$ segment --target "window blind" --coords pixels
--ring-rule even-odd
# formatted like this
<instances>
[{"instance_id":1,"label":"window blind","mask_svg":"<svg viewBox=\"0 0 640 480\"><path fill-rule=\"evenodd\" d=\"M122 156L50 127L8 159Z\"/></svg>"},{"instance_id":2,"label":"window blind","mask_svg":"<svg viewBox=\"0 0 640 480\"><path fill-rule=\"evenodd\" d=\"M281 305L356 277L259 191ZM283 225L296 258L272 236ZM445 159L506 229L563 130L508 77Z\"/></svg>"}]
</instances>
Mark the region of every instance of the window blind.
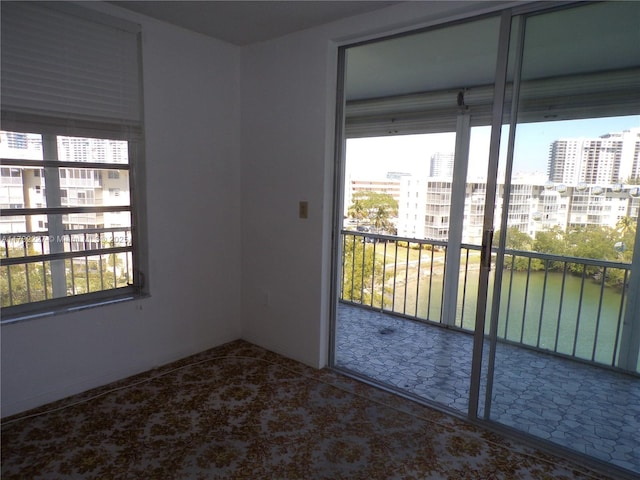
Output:
<instances>
[{"instance_id":1,"label":"window blind","mask_svg":"<svg viewBox=\"0 0 640 480\"><path fill-rule=\"evenodd\" d=\"M53 118L63 122L96 122L120 129L138 128L142 124L139 61L139 26L72 4L53 2L1 2L1 107L4 121L24 118Z\"/></svg>"}]
</instances>

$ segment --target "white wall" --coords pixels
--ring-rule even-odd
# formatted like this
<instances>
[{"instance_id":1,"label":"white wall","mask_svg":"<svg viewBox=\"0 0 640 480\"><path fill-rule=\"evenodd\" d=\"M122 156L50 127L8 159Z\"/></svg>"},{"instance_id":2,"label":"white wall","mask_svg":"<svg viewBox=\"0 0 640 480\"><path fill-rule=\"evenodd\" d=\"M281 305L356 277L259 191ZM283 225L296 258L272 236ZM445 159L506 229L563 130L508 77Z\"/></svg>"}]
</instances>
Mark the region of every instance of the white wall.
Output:
<instances>
[{"instance_id":1,"label":"white wall","mask_svg":"<svg viewBox=\"0 0 640 480\"><path fill-rule=\"evenodd\" d=\"M130 14L124 14L116 7L103 4L100 8L124 17L139 19L142 24L145 98L147 193L151 298L1 326L2 416L8 415L151 368L238 338L240 334L240 246L239 77L240 57L238 48L206 37Z\"/></svg>"},{"instance_id":2,"label":"white wall","mask_svg":"<svg viewBox=\"0 0 640 480\"><path fill-rule=\"evenodd\" d=\"M242 335L244 339L313 366L324 366L327 361L330 304L331 224L333 197L333 147L337 44L406 29L410 26L427 25L498 7L497 2L410 2L351 18L244 48L242 54L242 314ZM299 200L309 201L309 218L304 220L297 218Z\"/></svg>"},{"instance_id":3,"label":"white wall","mask_svg":"<svg viewBox=\"0 0 640 480\"><path fill-rule=\"evenodd\" d=\"M6 416L215 346L240 337L316 367L327 363L330 301L331 225L333 202L333 141L337 43L466 16L468 11L498 6L490 2L409 2L370 14L362 15L242 49L121 10L111 4L89 3L94 8L141 22L144 34L143 48L147 158L147 191L151 298L2 326L2 416ZM297 218L299 200L309 201L309 219Z\"/></svg>"}]
</instances>

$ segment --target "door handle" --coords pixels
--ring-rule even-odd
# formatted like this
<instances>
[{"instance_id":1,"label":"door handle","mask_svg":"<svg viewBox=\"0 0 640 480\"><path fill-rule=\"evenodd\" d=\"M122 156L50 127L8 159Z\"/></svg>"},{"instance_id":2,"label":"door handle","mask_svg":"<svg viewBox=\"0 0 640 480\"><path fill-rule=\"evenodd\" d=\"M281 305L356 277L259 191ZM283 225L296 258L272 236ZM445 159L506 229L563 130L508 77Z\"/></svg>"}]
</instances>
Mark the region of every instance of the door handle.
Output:
<instances>
[{"instance_id":1,"label":"door handle","mask_svg":"<svg viewBox=\"0 0 640 480\"><path fill-rule=\"evenodd\" d=\"M483 238L481 252L481 266L487 268L490 272L491 268L491 255L493 235L493 230L484 230L483 234Z\"/></svg>"}]
</instances>

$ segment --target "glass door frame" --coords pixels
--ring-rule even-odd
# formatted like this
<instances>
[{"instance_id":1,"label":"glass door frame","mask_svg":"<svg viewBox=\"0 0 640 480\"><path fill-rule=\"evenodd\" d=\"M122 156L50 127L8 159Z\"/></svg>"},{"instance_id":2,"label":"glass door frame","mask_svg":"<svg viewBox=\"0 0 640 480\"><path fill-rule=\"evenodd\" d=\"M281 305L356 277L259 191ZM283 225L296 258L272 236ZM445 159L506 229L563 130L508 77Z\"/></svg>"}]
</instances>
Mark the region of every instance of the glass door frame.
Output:
<instances>
[{"instance_id":1,"label":"glass door frame","mask_svg":"<svg viewBox=\"0 0 640 480\"><path fill-rule=\"evenodd\" d=\"M500 311L502 283L507 235L501 235L495 251L492 245L495 197L497 192L497 184L490 189L489 182L498 180L498 152L500 141L509 66L509 48L515 48L511 92L506 155L503 199L499 230L507 232L516 133L518 120L522 66L527 20L532 16L554 12L564 8L581 8L574 1L566 4L545 6L524 10L516 9L503 11L496 81L491 136L491 143L485 212L485 235L483 242L481 268L481 279L478 291L478 303L472 367L472 385L470 395L469 418L480 419L503 426L490 419L494 373ZM636 236L629 280L626 289L626 305L616 366L634 372L640 353L640 292L640 268L634 268L640 258L640 214L636 222ZM483 351L485 335L486 307L490 299L491 305L489 332L489 353L486 367L483 361ZM492 251L496 254L492 296L489 300L489 275ZM482 371L486 371L483 412L479 412L479 400L482 388ZM514 20L517 20L515 43L511 36ZM505 36L507 46L505 54L502 49ZM489 202L489 191L494 193L493 201ZM486 303L480 307L481 301Z\"/></svg>"},{"instance_id":2,"label":"glass door frame","mask_svg":"<svg viewBox=\"0 0 640 480\"><path fill-rule=\"evenodd\" d=\"M517 119L520 82L520 69L524 44L524 24L528 16L551 11L564 6L574 6L578 2L539 2L498 10L491 15L500 17L493 102L491 114L491 128L481 256L470 380L469 405L467 416L470 420L488 421L497 426L501 425L489 419L492 383L495 364L501 280L506 246L506 236L502 235L497 250L492 299L488 296L491 277L495 207L498 188L498 176L500 145L503 140L503 121L506 99L510 57L517 61L511 86L511 110L509 114L509 131L507 139L507 164L504 188L504 200L508 202L511 185L511 176ZM329 365L335 366L337 302L339 298L342 218L344 195L344 177L346 146L345 123L345 89L346 49L365 43L381 41L385 36L368 41L346 44L338 47L338 53L334 185L330 300ZM640 314L640 272L637 267L631 274L626 315L627 322ZM456 160L460 149L460 155L468 157L470 127L467 122L466 153L462 136L458 138L464 125L464 115L459 115L456 131ZM628 345L640 344L640 325L632 324L628 329ZM455 307L455 295L449 293L443 304L443 320ZM519 19L518 39L513 43L512 30L514 17ZM488 339L485 333L488 301L492 304ZM474 21L487 14L470 14L467 18L453 23L458 24ZM467 163L464 163L465 176L456 171L453 180L465 184ZM489 354L487 364L483 360L483 352L487 338L489 342ZM508 210L502 208L501 227L504 231ZM640 256L640 242L636 241L634 256L636 264ZM637 357L637 351L628 348L620 353ZM429 28L445 28L452 23L446 21ZM479 411L480 397L484 393L484 412ZM461 198L455 198L464 207L464 189ZM425 29L420 28L405 34L417 33ZM483 373L487 375L483 393ZM515 49L515 55L510 55L510 49ZM450 272L448 286L452 282ZM640 238L638 230L635 238Z\"/></svg>"},{"instance_id":3,"label":"glass door frame","mask_svg":"<svg viewBox=\"0 0 640 480\"><path fill-rule=\"evenodd\" d=\"M511 21L512 17L531 10L548 9L549 5L538 6L524 5L519 7L497 10L490 14L471 14L466 18L454 22L446 21L435 24L427 29L437 29L478 20L484 17L499 17L500 21L497 46L496 71L494 78L494 97L491 112L491 131L485 205L481 267L479 274L478 300L471 365L468 418L476 420L479 400L486 310L491 257L491 242L493 231L493 217L497 185L498 159L500 148L504 98L506 88ZM346 161L346 133L345 122L346 100L345 84L346 72L346 52L349 48L368 43L374 43L397 35L343 45L338 48L336 122L334 149L334 190L330 300L329 365L335 368L336 361L335 354L336 338L337 306L340 290L340 260L342 253L341 231L344 196L344 176ZM463 213L464 209L471 125L470 118L473 114L465 113L463 105L456 118L456 138L454 170L452 181L452 203L450 211ZM456 271L448 264L445 268L445 284L442 319L443 323L455 321L459 267ZM460 251L463 221L460 217L457 227L460 239L452 244L454 253ZM405 35L422 32L425 28L419 28L414 31L408 30Z\"/></svg>"}]
</instances>

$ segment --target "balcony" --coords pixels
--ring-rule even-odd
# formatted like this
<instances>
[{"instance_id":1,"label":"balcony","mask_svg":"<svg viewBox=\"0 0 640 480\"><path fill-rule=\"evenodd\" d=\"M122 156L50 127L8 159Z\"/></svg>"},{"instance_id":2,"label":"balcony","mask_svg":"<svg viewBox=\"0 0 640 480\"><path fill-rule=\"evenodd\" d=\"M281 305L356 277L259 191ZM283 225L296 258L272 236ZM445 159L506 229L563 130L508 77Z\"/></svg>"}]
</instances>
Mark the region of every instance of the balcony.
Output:
<instances>
[{"instance_id":1,"label":"balcony","mask_svg":"<svg viewBox=\"0 0 640 480\"><path fill-rule=\"evenodd\" d=\"M633 471L640 473L640 363L624 370L619 366L626 290L631 266L627 264L555 256L529 252L506 251L504 264L493 382L487 395L487 367L489 352L489 321L485 333L479 416ZM447 248L444 242L397 238L343 231L342 236L342 271L340 299L337 312L335 358L336 366L463 414L467 414L478 276L479 246L462 245L456 314L454 319L445 319L443 305Z\"/></svg>"}]
</instances>

